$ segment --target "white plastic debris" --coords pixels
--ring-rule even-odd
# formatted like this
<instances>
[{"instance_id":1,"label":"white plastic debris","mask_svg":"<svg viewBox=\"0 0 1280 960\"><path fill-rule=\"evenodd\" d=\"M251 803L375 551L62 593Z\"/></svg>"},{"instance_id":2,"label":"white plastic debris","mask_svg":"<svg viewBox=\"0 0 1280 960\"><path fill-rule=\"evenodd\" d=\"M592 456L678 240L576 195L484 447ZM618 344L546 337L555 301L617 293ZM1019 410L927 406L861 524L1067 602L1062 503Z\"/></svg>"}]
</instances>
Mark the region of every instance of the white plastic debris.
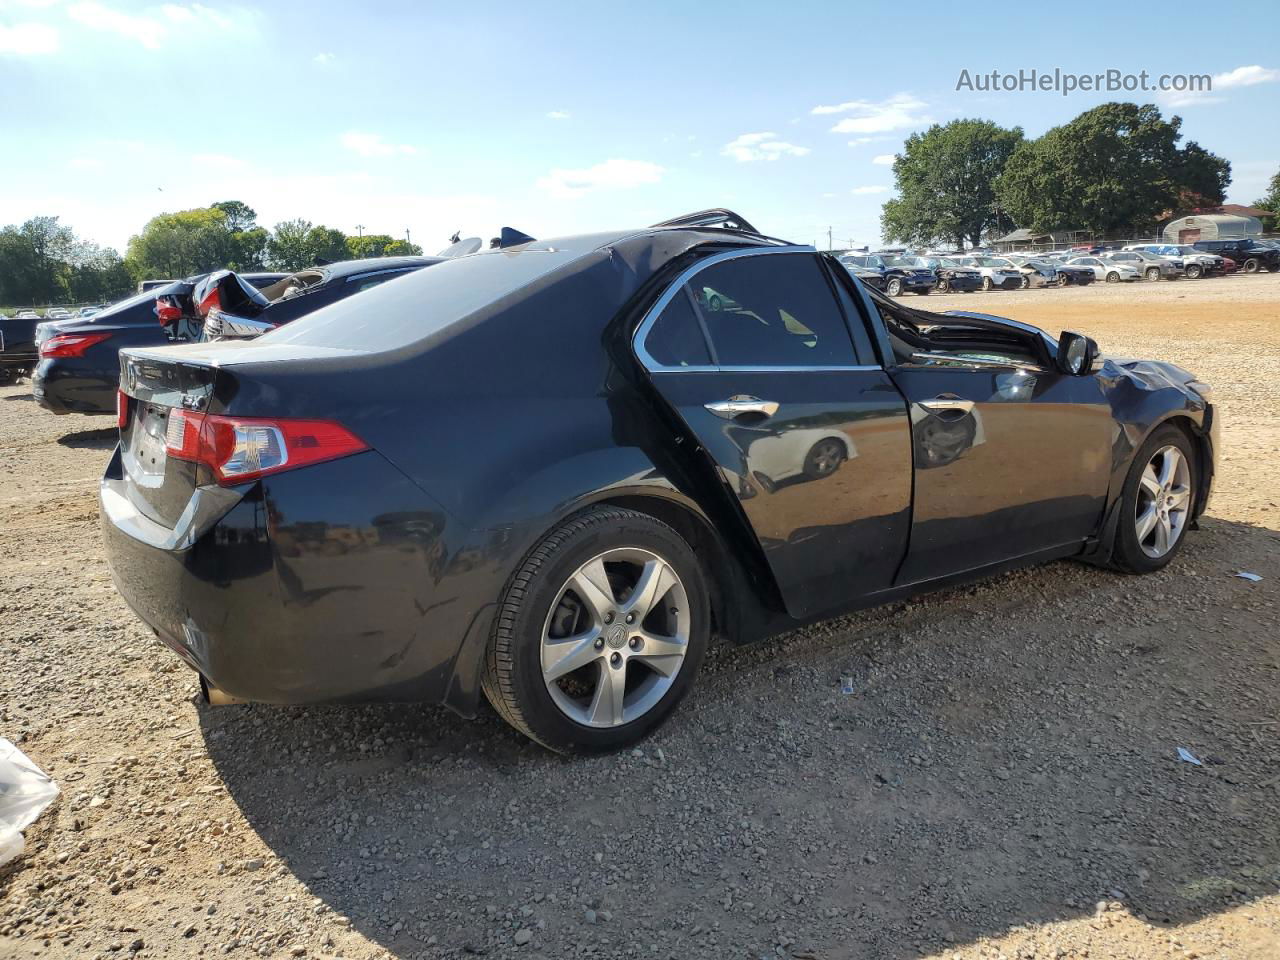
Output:
<instances>
[{"instance_id":1,"label":"white plastic debris","mask_svg":"<svg viewBox=\"0 0 1280 960\"><path fill-rule=\"evenodd\" d=\"M1197 766L1203 766L1202 762L1192 754L1190 750L1184 747L1178 747L1177 751L1178 757L1181 761L1190 763Z\"/></svg>"},{"instance_id":2,"label":"white plastic debris","mask_svg":"<svg viewBox=\"0 0 1280 960\"><path fill-rule=\"evenodd\" d=\"M1258 582L1263 579L1261 576L1255 573L1244 571L1239 571L1233 576L1252 582Z\"/></svg>"},{"instance_id":3,"label":"white plastic debris","mask_svg":"<svg viewBox=\"0 0 1280 960\"><path fill-rule=\"evenodd\" d=\"M854 679L850 676L844 676L840 678L841 690L842 695L853 695L855 692Z\"/></svg>"},{"instance_id":4,"label":"white plastic debris","mask_svg":"<svg viewBox=\"0 0 1280 960\"><path fill-rule=\"evenodd\" d=\"M0 738L0 866L24 854L25 846L21 831L33 822L58 794L58 786L8 739Z\"/></svg>"}]
</instances>

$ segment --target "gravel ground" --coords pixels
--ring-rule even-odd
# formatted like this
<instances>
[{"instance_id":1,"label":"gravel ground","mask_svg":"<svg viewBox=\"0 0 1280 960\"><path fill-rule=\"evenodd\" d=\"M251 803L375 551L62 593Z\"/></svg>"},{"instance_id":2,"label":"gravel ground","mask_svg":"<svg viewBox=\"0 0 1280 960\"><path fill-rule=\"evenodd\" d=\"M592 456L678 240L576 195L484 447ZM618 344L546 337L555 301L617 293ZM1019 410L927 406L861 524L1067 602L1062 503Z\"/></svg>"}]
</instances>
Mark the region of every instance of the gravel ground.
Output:
<instances>
[{"instance_id":1,"label":"gravel ground","mask_svg":"<svg viewBox=\"0 0 1280 960\"><path fill-rule=\"evenodd\" d=\"M474 723L418 706L295 709L201 706L193 675L147 635L112 589L98 540L95 483L114 441L109 419L48 415L31 403L24 386L0 388L0 728L58 781L64 793L28 832L29 857L0 871L0 956L192 956L798 958L1280 957L1280 481L1280 276L934 297L927 304L985 310L1093 334L1110 354L1171 358L1214 384L1226 426L1221 472L1210 514L1169 570L1141 579L1062 562L821 624L757 646L713 650L693 697L636 752L568 761L525 742L488 713ZM1179 745L1206 760L1201 768L1176 761ZM1232 577L1241 568L1264 576L1259 584ZM839 693L842 675L854 677L854 695Z\"/></svg>"}]
</instances>

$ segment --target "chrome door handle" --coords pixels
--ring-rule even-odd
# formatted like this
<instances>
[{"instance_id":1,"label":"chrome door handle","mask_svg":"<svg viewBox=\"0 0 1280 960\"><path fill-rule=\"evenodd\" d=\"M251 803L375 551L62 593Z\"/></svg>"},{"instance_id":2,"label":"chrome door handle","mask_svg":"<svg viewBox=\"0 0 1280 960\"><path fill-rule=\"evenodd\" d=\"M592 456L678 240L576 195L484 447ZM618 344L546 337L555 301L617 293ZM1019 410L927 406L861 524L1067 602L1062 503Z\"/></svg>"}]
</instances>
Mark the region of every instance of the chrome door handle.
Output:
<instances>
[{"instance_id":1,"label":"chrome door handle","mask_svg":"<svg viewBox=\"0 0 1280 960\"><path fill-rule=\"evenodd\" d=\"M770 417L776 413L779 408L778 402L766 401L752 396L742 395L736 395L725 400L705 404L705 409L718 416L728 419L732 419L747 414L754 414Z\"/></svg>"},{"instance_id":2,"label":"chrome door handle","mask_svg":"<svg viewBox=\"0 0 1280 960\"><path fill-rule=\"evenodd\" d=\"M971 413L975 405L974 401L962 399L958 397L942 396L935 399L917 401L918 405L930 411L942 411L953 410L958 412Z\"/></svg>"}]
</instances>

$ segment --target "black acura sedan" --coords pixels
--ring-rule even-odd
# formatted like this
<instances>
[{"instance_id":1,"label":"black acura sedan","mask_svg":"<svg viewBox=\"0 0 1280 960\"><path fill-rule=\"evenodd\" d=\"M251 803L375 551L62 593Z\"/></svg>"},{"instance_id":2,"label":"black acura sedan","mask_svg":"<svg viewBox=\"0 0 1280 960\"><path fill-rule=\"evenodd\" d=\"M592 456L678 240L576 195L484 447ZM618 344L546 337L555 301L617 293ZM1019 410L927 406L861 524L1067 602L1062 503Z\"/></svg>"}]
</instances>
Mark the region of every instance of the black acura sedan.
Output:
<instances>
[{"instance_id":1,"label":"black acura sedan","mask_svg":"<svg viewBox=\"0 0 1280 960\"><path fill-rule=\"evenodd\" d=\"M926 313L865 289L833 258L759 234L737 216L724 227L701 215L644 229L525 242L446 261L309 315L251 342L124 350L119 442L101 485L102 528L116 585L133 609L200 677L210 700L297 703L390 699L440 702L473 716L483 695L519 730L556 751L587 752L629 744L660 723L689 691L713 634L741 643L839 613L1026 564L1071 557L1141 574L1169 564L1209 498L1218 425L1207 387L1170 363L1099 358L1093 341L979 313Z\"/></svg>"}]
</instances>

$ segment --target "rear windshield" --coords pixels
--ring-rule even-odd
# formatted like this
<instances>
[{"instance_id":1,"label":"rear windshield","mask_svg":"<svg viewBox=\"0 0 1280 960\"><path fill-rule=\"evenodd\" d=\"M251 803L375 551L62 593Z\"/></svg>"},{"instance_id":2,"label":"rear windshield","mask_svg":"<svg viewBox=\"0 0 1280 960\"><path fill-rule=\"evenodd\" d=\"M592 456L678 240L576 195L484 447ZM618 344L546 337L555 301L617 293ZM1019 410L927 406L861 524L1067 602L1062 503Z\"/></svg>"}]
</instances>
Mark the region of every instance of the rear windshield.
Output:
<instances>
[{"instance_id":1,"label":"rear windshield","mask_svg":"<svg viewBox=\"0 0 1280 960\"><path fill-rule=\"evenodd\" d=\"M495 301L580 258L581 251L526 249L477 254L442 262L395 279L311 313L258 339L258 343L289 343L376 352L400 348L421 340Z\"/></svg>"},{"instance_id":2,"label":"rear windshield","mask_svg":"<svg viewBox=\"0 0 1280 960\"><path fill-rule=\"evenodd\" d=\"M144 292L112 304L105 308L94 316L105 317L120 311L125 310L145 302L151 302L164 295L183 286L183 281L173 281L165 285L153 287Z\"/></svg>"}]
</instances>

